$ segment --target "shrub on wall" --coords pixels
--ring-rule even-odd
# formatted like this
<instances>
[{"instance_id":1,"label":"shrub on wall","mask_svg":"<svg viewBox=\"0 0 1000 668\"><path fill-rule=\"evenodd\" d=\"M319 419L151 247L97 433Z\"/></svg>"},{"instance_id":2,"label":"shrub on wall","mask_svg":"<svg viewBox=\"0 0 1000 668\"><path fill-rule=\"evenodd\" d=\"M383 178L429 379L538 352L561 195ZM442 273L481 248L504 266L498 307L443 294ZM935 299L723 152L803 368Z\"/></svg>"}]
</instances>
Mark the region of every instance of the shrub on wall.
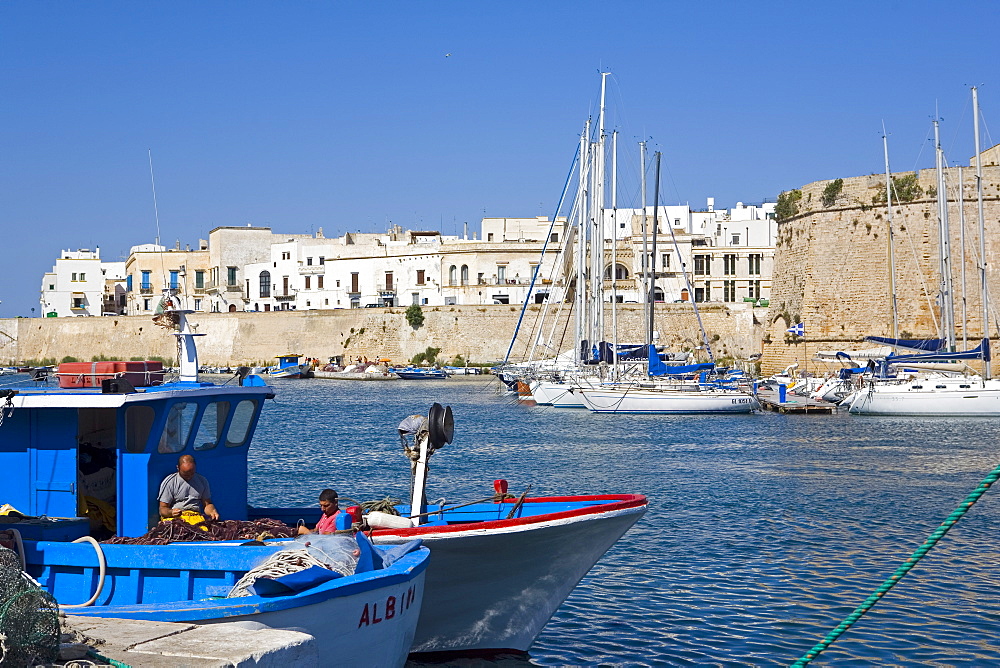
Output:
<instances>
[{"instance_id":1,"label":"shrub on wall","mask_svg":"<svg viewBox=\"0 0 1000 668\"><path fill-rule=\"evenodd\" d=\"M835 203L837 198L841 193L843 189L843 178L838 178L827 185L824 189L822 197L822 202L825 207L830 207Z\"/></svg>"},{"instance_id":2,"label":"shrub on wall","mask_svg":"<svg viewBox=\"0 0 1000 668\"><path fill-rule=\"evenodd\" d=\"M407 322L415 329L419 328L424 323L424 317L420 305L414 304L407 308L405 314Z\"/></svg>"},{"instance_id":3,"label":"shrub on wall","mask_svg":"<svg viewBox=\"0 0 1000 668\"><path fill-rule=\"evenodd\" d=\"M801 190L796 189L779 194L776 205L775 212L776 219L779 221L792 217L798 213L798 202L802 199L802 194Z\"/></svg>"}]
</instances>

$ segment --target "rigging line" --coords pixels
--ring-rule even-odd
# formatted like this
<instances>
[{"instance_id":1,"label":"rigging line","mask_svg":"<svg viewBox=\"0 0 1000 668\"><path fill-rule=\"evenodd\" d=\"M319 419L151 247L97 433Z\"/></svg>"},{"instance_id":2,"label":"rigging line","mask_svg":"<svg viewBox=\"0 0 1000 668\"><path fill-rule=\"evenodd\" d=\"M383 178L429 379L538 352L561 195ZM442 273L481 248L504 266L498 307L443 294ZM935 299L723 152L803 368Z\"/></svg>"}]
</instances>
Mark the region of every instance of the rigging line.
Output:
<instances>
[{"instance_id":1,"label":"rigging line","mask_svg":"<svg viewBox=\"0 0 1000 668\"><path fill-rule=\"evenodd\" d=\"M925 139L921 142L917 157L914 163L913 169L909 170L915 173L919 173L919 169L918 165L924 149L928 141L930 141L932 133L932 129L929 129L926 136L925 134Z\"/></svg>"},{"instance_id":2,"label":"rigging line","mask_svg":"<svg viewBox=\"0 0 1000 668\"><path fill-rule=\"evenodd\" d=\"M951 147L953 148L957 145L958 138L962 123L966 115L971 104L971 98L967 98L960 117L958 122L955 125L955 131L951 143Z\"/></svg>"},{"instance_id":3,"label":"rigging line","mask_svg":"<svg viewBox=\"0 0 1000 668\"><path fill-rule=\"evenodd\" d=\"M914 260L916 272L920 278L921 286L928 304L928 312L933 314L934 310L934 305L928 290L924 274L921 267L916 249L909 231L909 227L905 227L901 228L905 235L911 251ZM935 320L937 338L941 338L942 335L940 327L936 319Z\"/></svg>"},{"instance_id":4,"label":"rigging line","mask_svg":"<svg viewBox=\"0 0 1000 668\"><path fill-rule=\"evenodd\" d=\"M544 260L545 254L558 213L561 209L577 162L577 155L575 150L566 178L562 194L559 199L545 240L543 243L541 254L542 260ZM529 299L537 279L538 273L541 266L541 261L532 274L532 278L523 304L521 310L509 347L504 359L504 364L508 363L512 351L529 302Z\"/></svg>"},{"instance_id":5,"label":"rigging line","mask_svg":"<svg viewBox=\"0 0 1000 668\"><path fill-rule=\"evenodd\" d=\"M154 206L154 213L156 229L156 245L161 247L161 237L158 213L158 209L152 160L151 155L151 149L147 149L150 170L152 194ZM159 251L159 256L161 267L161 279L164 289L167 285L165 263L163 253Z\"/></svg>"}]
</instances>

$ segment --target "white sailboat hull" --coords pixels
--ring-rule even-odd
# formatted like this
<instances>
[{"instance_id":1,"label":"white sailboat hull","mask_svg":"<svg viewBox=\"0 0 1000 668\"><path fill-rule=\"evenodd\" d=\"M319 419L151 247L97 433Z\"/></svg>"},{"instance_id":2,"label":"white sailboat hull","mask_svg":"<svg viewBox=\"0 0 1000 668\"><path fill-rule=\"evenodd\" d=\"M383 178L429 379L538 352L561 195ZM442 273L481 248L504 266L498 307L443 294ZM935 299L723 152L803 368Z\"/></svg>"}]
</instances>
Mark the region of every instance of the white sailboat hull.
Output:
<instances>
[{"instance_id":1,"label":"white sailboat hull","mask_svg":"<svg viewBox=\"0 0 1000 668\"><path fill-rule=\"evenodd\" d=\"M425 595L412 652L479 652L509 650L525 652L557 609L582 578L616 541L645 513L646 503L605 511L596 508L581 515L550 518L544 515L500 522L395 530L376 530L372 537L376 544L403 543L415 537L421 538L434 555L428 566Z\"/></svg>"},{"instance_id":2,"label":"white sailboat hull","mask_svg":"<svg viewBox=\"0 0 1000 668\"><path fill-rule=\"evenodd\" d=\"M759 402L754 396L739 391L719 390L690 391L686 390L667 390L635 388L623 389L585 389L579 392L586 407L594 412L605 413L749 413L761 408Z\"/></svg>"},{"instance_id":3,"label":"white sailboat hull","mask_svg":"<svg viewBox=\"0 0 1000 668\"><path fill-rule=\"evenodd\" d=\"M857 392L853 397L849 409L849 413L871 415L975 416L1000 416L1000 380L978 380L962 378L958 379L923 379L901 384L875 385Z\"/></svg>"},{"instance_id":4,"label":"white sailboat hull","mask_svg":"<svg viewBox=\"0 0 1000 668\"><path fill-rule=\"evenodd\" d=\"M579 386L574 383L566 382L560 383L542 380L532 383L531 388L532 394L537 404L568 408L585 408L578 392Z\"/></svg>"}]
</instances>

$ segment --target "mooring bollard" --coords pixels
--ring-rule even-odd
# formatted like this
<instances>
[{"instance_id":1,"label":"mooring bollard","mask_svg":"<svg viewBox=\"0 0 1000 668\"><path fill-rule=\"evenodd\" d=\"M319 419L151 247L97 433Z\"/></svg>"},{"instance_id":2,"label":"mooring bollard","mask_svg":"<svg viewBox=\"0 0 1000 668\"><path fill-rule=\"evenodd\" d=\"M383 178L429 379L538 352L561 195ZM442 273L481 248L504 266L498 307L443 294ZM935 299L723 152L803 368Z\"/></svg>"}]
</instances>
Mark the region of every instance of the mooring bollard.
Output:
<instances>
[{"instance_id":1,"label":"mooring bollard","mask_svg":"<svg viewBox=\"0 0 1000 668\"><path fill-rule=\"evenodd\" d=\"M779 384L778 389L778 393L779 403L785 403L786 397L787 386L783 384Z\"/></svg>"}]
</instances>

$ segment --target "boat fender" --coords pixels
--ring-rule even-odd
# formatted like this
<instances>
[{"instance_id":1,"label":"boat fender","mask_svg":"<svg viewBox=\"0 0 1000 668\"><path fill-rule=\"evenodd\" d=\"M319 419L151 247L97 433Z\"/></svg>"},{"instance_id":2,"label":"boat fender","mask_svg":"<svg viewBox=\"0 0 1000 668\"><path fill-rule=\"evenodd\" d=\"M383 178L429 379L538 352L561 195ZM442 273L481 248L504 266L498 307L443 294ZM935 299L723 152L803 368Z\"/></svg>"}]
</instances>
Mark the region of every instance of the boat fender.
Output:
<instances>
[{"instance_id":1,"label":"boat fender","mask_svg":"<svg viewBox=\"0 0 1000 668\"><path fill-rule=\"evenodd\" d=\"M365 516L369 525L373 528L412 528L414 525L410 518L393 515L379 511L371 511Z\"/></svg>"}]
</instances>

